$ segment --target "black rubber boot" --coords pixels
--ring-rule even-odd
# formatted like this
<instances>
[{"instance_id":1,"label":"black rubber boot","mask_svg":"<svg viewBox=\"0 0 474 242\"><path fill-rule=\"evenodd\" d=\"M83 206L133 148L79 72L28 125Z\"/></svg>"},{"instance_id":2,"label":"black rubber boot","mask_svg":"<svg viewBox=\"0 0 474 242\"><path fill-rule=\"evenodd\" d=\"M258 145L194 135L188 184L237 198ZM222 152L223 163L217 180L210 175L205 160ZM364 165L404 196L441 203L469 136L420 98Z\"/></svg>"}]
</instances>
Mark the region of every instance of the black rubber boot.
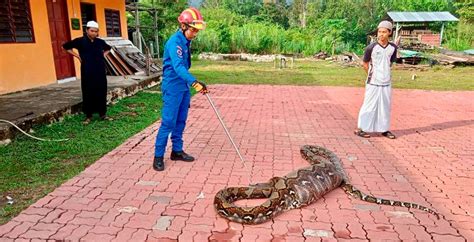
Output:
<instances>
[{"instance_id":1,"label":"black rubber boot","mask_svg":"<svg viewBox=\"0 0 474 242\"><path fill-rule=\"evenodd\" d=\"M153 165L153 169L157 171L163 171L164 169L164 161L163 157L154 157Z\"/></svg>"},{"instance_id":2,"label":"black rubber boot","mask_svg":"<svg viewBox=\"0 0 474 242\"><path fill-rule=\"evenodd\" d=\"M183 151L178 152L172 151L171 154L170 159L173 160L179 160L187 162L191 162L195 160L191 155L189 155Z\"/></svg>"}]
</instances>

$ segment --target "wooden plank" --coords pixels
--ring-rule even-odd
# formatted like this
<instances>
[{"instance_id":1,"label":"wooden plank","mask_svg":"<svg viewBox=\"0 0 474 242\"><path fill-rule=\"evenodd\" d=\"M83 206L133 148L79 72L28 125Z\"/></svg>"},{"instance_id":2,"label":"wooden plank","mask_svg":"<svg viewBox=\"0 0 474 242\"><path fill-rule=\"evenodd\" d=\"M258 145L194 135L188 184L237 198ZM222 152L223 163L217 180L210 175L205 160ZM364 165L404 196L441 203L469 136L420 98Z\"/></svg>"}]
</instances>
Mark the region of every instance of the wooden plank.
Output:
<instances>
[{"instance_id":1,"label":"wooden plank","mask_svg":"<svg viewBox=\"0 0 474 242\"><path fill-rule=\"evenodd\" d=\"M108 38L103 38L107 43L113 47L114 51L113 55L116 65L121 64L123 72L130 73L135 73L135 74L144 72L146 69L146 58L140 51L137 47L135 47L131 41L117 37L106 37ZM161 71L161 67L160 67L153 62L150 67L150 72L156 73ZM118 66L115 67L118 68Z\"/></svg>"},{"instance_id":2,"label":"wooden plank","mask_svg":"<svg viewBox=\"0 0 474 242\"><path fill-rule=\"evenodd\" d=\"M107 60L106 59L106 64L105 64L108 75L115 75Z\"/></svg>"},{"instance_id":3,"label":"wooden plank","mask_svg":"<svg viewBox=\"0 0 474 242\"><path fill-rule=\"evenodd\" d=\"M125 76L126 74L124 70L123 70L118 62L113 55L109 54L108 53L107 58L109 58L111 62L120 75Z\"/></svg>"},{"instance_id":4,"label":"wooden plank","mask_svg":"<svg viewBox=\"0 0 474 242\"><path fill-rule=\"evenodd\" d=\"M120 75L125 76L128 74L126 72L117 60L116 58L115 60L115 56L111 55L110 56L110 60L111 58L112 62L117 70L119 71Z\"/></svg>"},{"instance_id":5,"label":"wooden plank","mask_svg":"<svg viewBox=\"0 0 474 242\"><path fill-rule=\"evenodd\" d=\"M119 75L118 71L117 71L108 57L108 54L105 58L105 59L107 63L107 64L112 71L112 73L111 74L116 76Z\"/></svg>"},{"instance_id":6,"label":"wooden plank","mask_svg":"<svg viewBox=\"0 0 474 242\"><path fill-rule=\"evenodd\" d=\"M114 49L111 49L111 52L110 52L121 65L125 71L128 75L133 75L134 73L128 66L128 64L124 62L121 58L116 52Z\"/></svg>"},{"instance_id":7,"label":"wooden plank","mask_svg":"<svg viewBox=\"0 0 474 242\"><path fill-rule=\"evenodd\" d=\"M132 42L129 40L123 39L120 37L108 37L103 39L107 42L106 43L112 46L125 46L134 47Z\"/></svg>"},{"instance_id":8,"label":"wooden plank","mask_svg":"<svg viewBox=\"0 0 474 242\"><path fill-rule=\"evenodd\" d=\"M113 58L116 64L121 71L122 69L122 71L124 75L128 75L128 73L126 69L125 70L125 66L122 65L118 59L114 56L113 57Z\"/></svg>"},{"instance_id":9,"label":"wooden plank","mask_svg":"<svg viewBox=\"0 0 474 242\"><path fill-rule=\"evenodd\" d=\"M117 53L133 68L138 72L143 71L142 67L138 66L137 63L136 63L127 56L128 49L126 48L119 47L118 49L117 47Z\"/></svg>"}]
</instances>

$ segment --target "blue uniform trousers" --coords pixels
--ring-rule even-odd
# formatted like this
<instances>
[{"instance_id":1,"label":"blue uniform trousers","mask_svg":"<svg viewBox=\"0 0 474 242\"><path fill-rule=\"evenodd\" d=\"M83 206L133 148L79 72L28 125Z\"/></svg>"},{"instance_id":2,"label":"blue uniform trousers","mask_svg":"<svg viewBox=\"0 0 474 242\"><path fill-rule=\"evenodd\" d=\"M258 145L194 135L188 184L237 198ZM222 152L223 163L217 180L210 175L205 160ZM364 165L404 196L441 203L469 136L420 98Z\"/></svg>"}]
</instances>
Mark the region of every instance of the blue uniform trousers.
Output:
<instances>
[{"instance_id":1,"label":"blue uniform trousers","mask_svg":"<svg viewBox=\"0 0 474 242\"><path fill-rule=\"evenodd\" d=\"M164 155L170 133L171 133L172 147L172 151L178 152L183 150L183 132L185 128L190 102L190 91L176 91L172 92L168 91L163 91L162 122L157 135L155 145L155 157L163 157Z\"/></svg>"}]
</instances>

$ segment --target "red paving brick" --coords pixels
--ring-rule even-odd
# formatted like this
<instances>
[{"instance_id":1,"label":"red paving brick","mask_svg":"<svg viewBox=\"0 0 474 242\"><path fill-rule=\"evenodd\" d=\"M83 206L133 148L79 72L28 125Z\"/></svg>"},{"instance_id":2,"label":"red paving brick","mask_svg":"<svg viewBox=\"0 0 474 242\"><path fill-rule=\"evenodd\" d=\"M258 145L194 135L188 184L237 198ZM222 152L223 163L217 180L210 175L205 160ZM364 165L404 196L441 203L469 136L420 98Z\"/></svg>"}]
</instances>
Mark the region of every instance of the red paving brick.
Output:
<instances>
[{"instance_id":1,"label":"red paving brick","mask_svg":"<svg viewBox=\"0 0 474 242\"><path fill-rule=\"evenodd\" d=\"M152 241L322 241L409 240L461 241L474 239L474 189L466 189L466 184L474 184L473 156L474 112L472 100L473 92L444 92L409 90L393 90L392 130L399 138L391 140L375 135L369 139L362 139L353 134L364 92L363 88L323 87L214 85L210 88L212 96L233 136L246 160L245 166L240 162L205 97L198 94L193 98L185 138L185 149L197 158L196 162L188 163L165 160L167 170L157 173L151 167L154 143L159 121L128 140L82 172L31 206L7 224L0 226L0 240L51 240ZM264 182L272 176L279 176L308 165L299 155L299 147L305 144L322 145L335 152L341 159L345 168L355 185L366 192L394 199L404 199L434 208L442 215L440 220L424 212L365 203L349 197L339 188L308 207L283 213L272 221L256 226L243 225L227 221L216 214L212 205L214 193L226 186L244 185L250 182Z\"/></svg>"}]
</instances>

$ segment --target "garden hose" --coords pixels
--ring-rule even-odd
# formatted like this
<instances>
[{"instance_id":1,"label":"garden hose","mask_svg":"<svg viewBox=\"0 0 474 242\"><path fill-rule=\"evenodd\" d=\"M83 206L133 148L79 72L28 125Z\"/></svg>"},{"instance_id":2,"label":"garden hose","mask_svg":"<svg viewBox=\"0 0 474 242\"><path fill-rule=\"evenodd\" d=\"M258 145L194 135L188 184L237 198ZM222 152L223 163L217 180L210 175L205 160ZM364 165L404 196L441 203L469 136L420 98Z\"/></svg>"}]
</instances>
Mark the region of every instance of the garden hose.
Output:
<instances>
[{"instance_id":1,"label":"garden hose","mask_svg":"<svg viewBox=\"0 0 474 242\"><path fill-rule=\"evenodd\" d=\"M69 140L68 138L64 139L45 139L37 137L34 136L29 134L13 123L7 120L1 119L0 118L0 122L2 122L7 123L11 125L27 136L33 139L41 141L50 142L61 142Z\"/></svg>"}]
</instances>

